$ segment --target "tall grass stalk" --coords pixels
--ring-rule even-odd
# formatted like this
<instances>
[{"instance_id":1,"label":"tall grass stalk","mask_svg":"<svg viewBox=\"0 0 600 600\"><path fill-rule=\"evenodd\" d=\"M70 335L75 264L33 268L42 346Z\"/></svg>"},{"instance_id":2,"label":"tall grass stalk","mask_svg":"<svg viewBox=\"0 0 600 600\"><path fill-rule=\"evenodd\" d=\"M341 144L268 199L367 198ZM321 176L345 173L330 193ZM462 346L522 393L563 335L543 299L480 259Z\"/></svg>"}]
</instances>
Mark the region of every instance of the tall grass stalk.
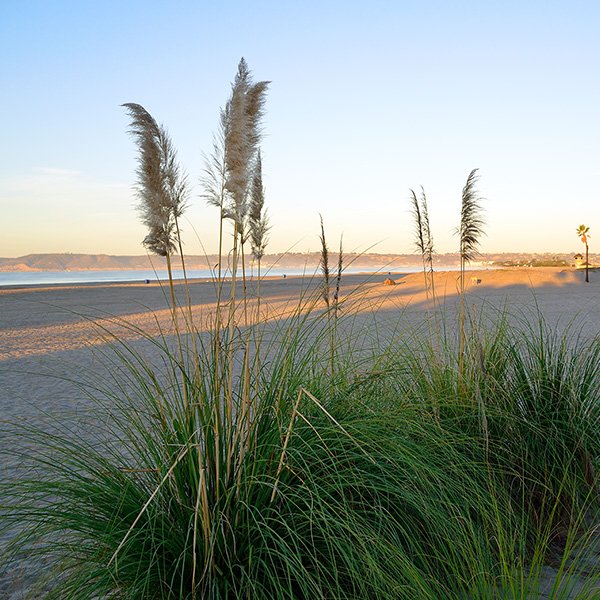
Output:
<instances>
[{"instance_id":1,"label":"tall grass stalk","mask_svg":"<svg viewBox=\"0 0 600 600\"><path fill-rule=\"evenodd\" d=\"M179 329L177 314L177 305L174 287L171 256L177 247L179 249L184 276L190 323L192 318L191 300L189 295L179 220L186 206L189 194L187 179L178 162L176 151L164 126L159 126L152 116L139 104L128 103L123 105L131 119L130 133L134 138L138 147L137 190L139 201L138 210L143 222L148 227L148 233L143 243L148 250L166 259L170 294L173 324L177 334ZM183 393L188 393L185 384ZM183 350L180 346L179 351L182 356Z\"/></svg>"},{"instance_id":2,"label":"tall grass stalk","mask_svg":"<svg viewBox=\"0 0 600 600\"><path fill-rule=\"evenodd\" d=\"M435 285L433 260L434 248L433 236L431 232L428 209L427 200L424 188L422 186L420 199L421 205L421 218L423 233L425 265L429 276L429 287L433 304L434 310L436 305Z\"/></svg>"},{"instance_id":3,"label":"tall grass stalk","mask_svg":"<svg viewBox=\"0 0 600 600\"><path fill-rule=\"evenodd\" d=\"M323 219L321 214L320 216L320 236L319 238L321 247L320 260L320 271L322 275L321 295L327 310L330 307L331 295L330 270L329 259L329 251L326 240Z\"/></svg>"},{"instance_id":4,"label":"tall grass stalk","mask_svg":"<svg viewBox=\"0 0 600 600\"><path fill-rule=\"evenodd\" d=\"M242 276L245 288L246 282L244 248L247 232L248 202L253 172L261 135L261 120L263 115L266 92L269 82L263 81L254 84L246 62L242 57L232 88L232 92L227 104L227 121L225 131L225 159L226 171L225 188L229 194L230 202L226 210L226 216L231 219L234 225L234 245L232 255L232 293L230 322L232 321L235 308L235 292L238 262L242 263ZM247 305L246 294L244 294L244 315L247 324Z\"/></svg>"},{"instance_id":5,"label":"tall grass stalk","mask_svg":"<svg viewBox=\"0 0 600 600\"><path fill-rule=\"evenodd\" d=\"M459 238L460 270L459 280L460 304L460 310L459 329L461 333L460 340L459 356L462 360L465 344L466 333L465 329L466 323L466 314L465 281L467 265L477 256L480 240L484 232L483 228L484 224L480 197L476 187L479 178L477 169L473 169L468 176L467 181L462 191L461 214L460 225L457 231Z\"/></svg>"},{"instance_id":6,"label":"tall grass stalk","mask_svg":"<svg viewBox=\"0 0 600 600\"><path fill-rule=\"evenodd\" d=\"M151 115L139 104L129 103L123 105L131 118L131 126L130 131L136 142L139 150L137 174L138 178L137 193L140 202L138 208L142 221L148 228L148 233L143 242L149 251L166 258L173 311L175 316L175 298L173 286L171 256L176 247L179 248L183 269L185 265L179 225L179 220L184 211L189 194L186 175L182 173L173 144L165 128L158 125Z\"/></svg>"},{"instance_id":7,"label":"tall grass stalk","mask_svg":"<svg viewBox=\"0 0 600 600\"><path fill-rule=\"evenodd\" d=\"M433 319L433 324L430 328L429 334L431 338L438 339L440 334L439 329L439 322L435 289L435 280L433 262L433 257L434 249L433 238L430 226L426 194L424 188L421 186L421 193L419 199L414 190L410 189L410 197L415 228L415 243L417 250L421 255L425 291L427 300L431 300Z\"/></svg>"},{"instance_id":8,"label":"tall grass stalk","mask_svg":"<svg viewBox=\"0 0 600 600\"><path fill-rule=\"evenodd\" d=\"M225 186L227 174L227 168L225 162L225 141L228 119L229 106L220 111L218 132L213 135L212 146L212 151L210 155L204 155L204 165L203 172L200 182L203 189L201 196L208 204L217 208L219 213L218 256L218 262L212 269L215 273L215 279L218 284L217 291L217 306L219 306L222 291L223 275L222 269L224 224L226 216L225 208L227 200L227 194Z\"/></svg>"},{"instance_id":9,"label":"tall grass stalk","mask_svg":"<svg viewBox=\"0 0 600 600\"><path fill-rule=\"evenodd\" d=\"M421 211L421 206L415 192L411 188L410 193L410 197L412 208L412 212L415 225L415 244L419 253L421 255L425 290L428 299L430 294L426 257L427 249L425 234L425 228Z\"/></svg>"},{"instance_id":10,"label":"tall grass stalk","mask_svg":"<svg viewBox=\"0 0 600 600\"><path fill-rule=\"evenodd\" d=\"M237 297L236 293L239 263L242 267L244 323L248 325L246 274L244 248L248 226L248 202L255 170L261 133L261 121L264 111L265 96L268 85L265 81L254 83L246 62L242 57L240 61L229 99L221 112L219 133L213 143L213 154L207 159L203 178L204 198L219 209L219 258L217 268L218 293L216 318L219 330L222 322L221 307L223 236L224 219L233 222L233 246L231 254L231 283L227 324L229 341L233 339L236 325ZM227 383L227 418L232 419L233 375L231 371ZM219 331L215 337L215 348L220 347L222 335ZM231 351L226 360L234 360Z\"/></svg>"},{"instance_id":11,"label":"tall grass stalk","mask_svg":"<svg viewBox=\"0 0 600 600\"><path fill-rule=\"evenodd\" d=\"M481 198L476 188L479 177L478 173L478 169L473 169L468 176L467 181L462 191L461 214L460 225L458 231L459 238L460 268L460 293L464 295L465 287L465 273L467 265L477 257L480 239L484 232L483 228L484 224L483 215L483 211L481 205Z\"/></svg>"},{"instance_id":12,"label":"tall grass stalk","mask_svg":"<svg viewBox=\"0 0 600 600\"><path fill-rule=\"evenodd\" d=\"M326 241L324 225L322 216L320 214L320 240L321 246L320 269L322 275L321 290L320 294L326 306L327 324L329 339L329 359L331 376L335 376L335 360L337 340L337 331L340 306L340 292L343 269L343 240L341 236L335 278L335 284L332 296L332 291L331 270L329 262L329 249Z\"/></svg>"},{"instance_id":13,"label":"tall grass stalk","mask_svg":"<svg viewBox=\"0 0 600 600\"><path fill-rule=\"evenodd\" d=\"M260 294L261 272L261 262L264 255L268 239L267 235L270 228L267 215L264 209L265 195L262 176L262 158L259 150L252 180L250 204L249 217L249 233L250 237L252 254L257 263L257 321L260 317Z\"/></svg>"}]
</instances>

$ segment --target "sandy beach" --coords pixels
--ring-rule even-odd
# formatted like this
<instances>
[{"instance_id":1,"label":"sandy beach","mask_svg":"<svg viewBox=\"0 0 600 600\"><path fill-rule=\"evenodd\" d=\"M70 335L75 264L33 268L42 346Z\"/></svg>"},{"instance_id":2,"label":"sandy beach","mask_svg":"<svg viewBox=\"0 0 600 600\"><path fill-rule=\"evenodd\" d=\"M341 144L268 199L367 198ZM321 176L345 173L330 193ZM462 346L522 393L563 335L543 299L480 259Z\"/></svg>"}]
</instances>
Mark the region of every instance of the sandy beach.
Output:
<instances>
[{"instance_id":1,"label":"sandy beach","mask_svg":"<svg viewBox=\"0 0 600 600\"><path fill-rule=\"evenodd\" d=\"M79 349L99 342L96 335L100 326L135 339L135 333L121 330L114 321L121 320L152 335L171 328L171 316L168 307L168 289L158 283L109 284L0 288L0 362ZM600 330L599 281L584 282L584 272L557 268L469 271L467 275L468 302L473 305L487 305L514 313L537 307L549 323L563 325L572 320L591 335ZM414 318L432 305L425 297L422 274L363 274L343 276L340 298L355 300L353 310L383 319L397 319L399 309L404 318ZM261 282L261 320L279 319L295 310L301 300L306 301L320 283L318 278L302 277L267 278ZM190 296L193 309L194 325L201 330L208 327L214 315L217 293L214 282L197 280L190 283ZM458 274L454 272L436 273L435 285L439 305L449 312L455 304L458 291ZM183 306L187 301L183 283L176 284L177 299ZM248 281L250 296L256 291L256 282ZM391 279L396 285L383 285L384 279ZM229 292L226 283L222 294L226 299Z\"/></svg>"},{"instance_id":2,"label":"sandy beach","mask_svg":"<svg viewBox=\"0 0 600 600\"><path fill-rule=\"evenodd\" d=\"M78 384L101 374L104 368L97 359L96 351L104 349L105 339L98 334L103 329L152 354L151 345L141 337L140 330L152 336L171 332L173 325L171 314L167 307L166 291L157 284L122 284L24 287L0 289L0 409L3 421L37 422L49 416L74 419L79 412L90 408ZM600 334L600 273L591 273L589 284L584 282L584 271L538 268L472 271L467 274L467 304L478 311L504 310L516 317L542 315L547 323L560 329L571 327L590 339ZM350 275L343 277L340 296L342 301L355 298L353 307L365 328L375 322L380 329L391 331L400 326L417 326L432 305L425 295L422 274L379 273L368 275ZM267 279L261 282L261 318L276 322L295 310L300 298L308 298L315 294L319 279L291 277ZM213 318L217 299L215 285L209 281L193 281L189 287L194 323L199 330L206 329ZM435 286L440 305L450 318L457 307L457 272L436 273ZM20 574L15 572L12 584L0 583L0 597L19 598ZM2 460L0 479L19 469L19 465ZM180 302L186 303L185 287L181 283L176 288ZM256 282L247 282L250 295L255 291ZM384 285L385 278L390 278L395 285ZM0 454L6 451L0 440ZM255 309L255 303L251 303L250 313Z\"/></svg>"},{"instance_id":3,"label":"sandy beach","mask_svg":"<svg viewBox=\"0 0 600 600\"><path fill-rule=\"evenodd\" d=\"M150 336L168 335L173 327L171 312L167 307L167 289L157 284L116 284L26 287L0 289L0 409L4 419L35 419L41 415L62 415L86 407L79 388L73 381L87 381L103 368L96 351L105 349L106 333L113 334L139 348L152 360L154 350L141 333ZM591 276L591 283L585 283L583 271L548 268L471 271L467 274L467 303L475 312L493 317L499 311L505 311L515 319L536 319L540 313L548 324L562 330L569 327L590 339L600 334L600 277ZM380 273L343 276L340 294L343 312L353 313L353 330L363 328L366 335L375 328L392 336L399 330L419 326L433 305L425 294L422 274ZM261 282L261 320L274 324L296 311L300 303L318 308L323 304L311 302L316 296L320 279L305 277L268 278ZM208 329L214 317L217 294L214 282L194 281L189 285L194 325L200 331ZM458 305L458 272L436 272L435 284L438 306L450 323ZM183 283L176 286L178 300L184 305L187 301ZM255 292L256 283L249 281L249 296ZM248 314L255 314L256 304L251 301ZM384 279L391 279L396 285L384 285ZM227 283L222 293L225 298L229 292ZM244 320L240 307L239 322Z\"/></svg>"}]
</instances>

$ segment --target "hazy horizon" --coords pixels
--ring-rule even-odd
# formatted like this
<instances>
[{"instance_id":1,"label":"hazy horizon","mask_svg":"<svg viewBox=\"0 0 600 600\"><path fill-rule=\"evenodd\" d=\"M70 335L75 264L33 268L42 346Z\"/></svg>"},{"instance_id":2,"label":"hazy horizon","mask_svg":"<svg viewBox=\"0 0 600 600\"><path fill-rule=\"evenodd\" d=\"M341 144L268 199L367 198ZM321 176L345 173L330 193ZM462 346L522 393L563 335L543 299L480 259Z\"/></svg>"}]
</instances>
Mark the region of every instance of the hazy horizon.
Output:
<instances>
[{"instance_id":1,"label":"hazy horizon","mask_svg":"<svg viewBox=\"0 0 600 600\"><path fill-rule=\"evenodd\" d=\"M149 253L128 254L63 252L45 253L32 252L24 255L12 256L0 256L0 260L14 261L22 258L35 257L54 257L58 256L90 258L141 259L160 261L165 259ZM581 253L579 248L568 252L522 252L509 250L501 252L483 252L471 262L476 263L494 256L510 256L514 257L547 256L565 257ZM373 250L368 252L343 252L346 257L362 257L371 260L377 257L394 257L406 259L410 258L414 259L416 264L421 264L422 256L417 252L393 253L378 252ZM319 262L321 255L321 251L292 251L282 253L268 252L263 256L264 260L280 257L313 257ZM204 254L185 254L186 261L218 257L218 253L208 253ZM433 254L433 261L451 257L458 258L460 252L437 253ZM331 248L329 253L333 256L337 256L337 249ZM180 262L180 257L176 254L171 258L175 262ZM589 256L599 256L600 252L590 252Z\"/></svg>"},{"instance_id":2,"label":"hazy horizon","mask_svg":"<svg viewBox=\"0 0 600 600\"><path fill-rule=\"evenodd\" d=\"M183 220L185 251L192 255L217 251L218 213L199 199L203 152L207 154L240 57L244 55L257 80L269 80L262 148L266 203L272 226L267 253L318 251L319 213L323 215L328 239L334 248L343 232L346 251L410 254L414 248L408 189L426 188L436 252L456 252L461 190L471 169L478 168L486 222L482 253L572 253L583 249L575 232L581 222L590 227L592 253L600 223L600 119L600 81L593 75L600 52L600 5L591 1L486 4L470 1L452 5L440 1L308 2L295 6L274 2L177 3L177 7L144 2L84 4L67 1L24 4L10 0L0 5L0 73L4 82L0 105L5 122L3 135L4 157L0 163L1 257L17 257L35 253L143 255L144 228L139 222L134 194L136 154L122 102L138 102L168 128L193 189L190 206Z\"/></svg>"}]
</instances>

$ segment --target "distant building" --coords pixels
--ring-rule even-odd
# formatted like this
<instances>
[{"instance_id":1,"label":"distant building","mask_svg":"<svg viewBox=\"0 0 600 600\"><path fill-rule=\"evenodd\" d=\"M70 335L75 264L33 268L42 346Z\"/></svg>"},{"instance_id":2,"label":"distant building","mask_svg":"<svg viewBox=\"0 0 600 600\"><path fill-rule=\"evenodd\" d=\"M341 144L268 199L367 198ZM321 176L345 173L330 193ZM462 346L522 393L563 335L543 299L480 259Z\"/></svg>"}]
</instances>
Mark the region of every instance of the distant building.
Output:
<instances>
[{"instance_id":1,"label":"distant building","mask_svg":"<svg viewBox=\"0 0 600 600\"><path fill-rule=\"evenodd\" d=\"M574 255L575 267L578 268L584 268L586 265L583 254L578 253Z\"/></svg>"}]
</instances>

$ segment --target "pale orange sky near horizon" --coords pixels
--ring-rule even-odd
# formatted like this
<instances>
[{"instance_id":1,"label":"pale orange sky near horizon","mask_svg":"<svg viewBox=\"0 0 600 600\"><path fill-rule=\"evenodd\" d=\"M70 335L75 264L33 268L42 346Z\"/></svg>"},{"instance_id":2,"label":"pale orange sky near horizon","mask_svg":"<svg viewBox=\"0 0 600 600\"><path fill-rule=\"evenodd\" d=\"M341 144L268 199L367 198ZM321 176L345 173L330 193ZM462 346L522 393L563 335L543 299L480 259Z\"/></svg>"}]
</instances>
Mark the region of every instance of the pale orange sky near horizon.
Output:
<instances>
[{"instance_id":1,"label":"pale orange sky near horizon","mask_svg":"<svg viewBox=\"0 0 600 600\"><path fill-rule=\"evenodd\" d=\"M600 230L600 119L600 83L594 75L600 53L600 5L592 1L483 4L471 0L451 5L440 1L308 2L295 6L265 0L251 7L242 2L202 3L182 1L175 12L164 5L138 1L89 5L65 1L25 4L9 0L0 7L0 75L5 83L0 97L5 155L0 163L1 257L54 252L141 255L145 231L135 211L135 149L121 103L138 101L169 129L193 190L183 224L186 253L201 254L217 250L218 215L200 199L203 152L209 152L221 105L225 104L239 58L244 54L256 78L270 80L262 147L266 200L272 226L267 252L318 250L319 212L323 215L329 244L335 248L342 233L347 252L412 253L414 246L408 189L426 187L436 251L456 252L461 190L471 169L479 168L486 223L482 252L577 252L583 247L575 232L581 222L591 228L590 250L594 252L595 232ZM172 42L166 47L147 44L148 36L158 35Z\"/></svg>"}]
</instances>

